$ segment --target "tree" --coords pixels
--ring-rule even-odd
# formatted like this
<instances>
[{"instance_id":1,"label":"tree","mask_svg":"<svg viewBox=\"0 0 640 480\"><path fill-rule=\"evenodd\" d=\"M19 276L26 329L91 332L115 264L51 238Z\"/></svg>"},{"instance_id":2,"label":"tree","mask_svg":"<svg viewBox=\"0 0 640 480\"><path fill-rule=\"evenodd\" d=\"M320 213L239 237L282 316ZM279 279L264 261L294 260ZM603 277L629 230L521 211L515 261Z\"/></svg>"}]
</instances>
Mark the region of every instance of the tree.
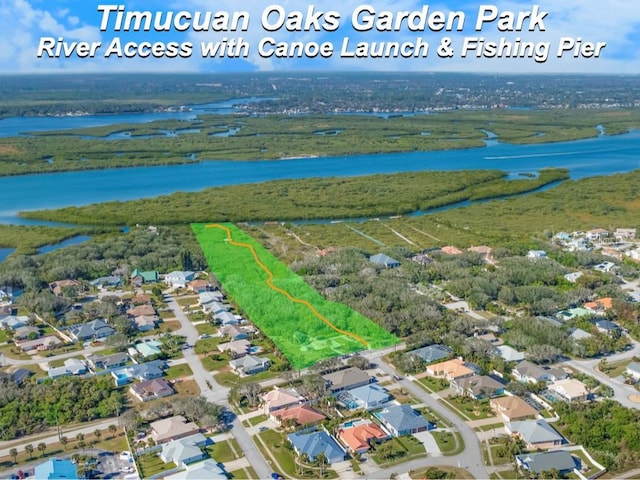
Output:
<instances>
[{"instance_id":1,"label":"tree","mask_svg":"<svg viewBox=\"0 0 640 480\"><path fill-rule=\"evenodd\" d=\"M40 442L37 446L38 451L42 452L41 453L41 456L44 456L44 452L46 451L47 447L46 443L42 442Z\"/></svg>"},{"instance_id":2,"label":"tree","mask_svg":"<svg viewBox=\"0 0 640 480\"><path fill-rule=\"evenodd\" d=\"M13 463L16 464L17 462L17 458L18 452L16 448L11 448L9 452L9 454L12 458L13 459Z\"/></svg>"},{"instance_id":3,"label":"tree","mask_svg":"<svg viewBox=\"0 0 640 480\"><path fill-rule=\"evenodd\" d=\"M29 459L32 459L32 455L34 451L34 448L32 444L26 444L24 448L26 453L29 455Z\"/></svg>"},{"instance_id":4,"label":"tree","mask_svg":"<svg viewBox=\"0 0 640 480\"><path fill-rule=\"evenodd\" d=\"M82 433L78 433L76 436L76 441L80 442L84 441L85 435Z\"/></svg>"},{"instance_id":5,"label":"tree","mask_svg":"<svg viewBox=\"0 0 640 480\"><path fill-rule=\"evenodd\" d=\"M66 451L67 445L69 441L68 437L64 436L63 435L60 439L60 443L62 444L65 451Z\"/></svg>"},{"instance_id":6,"label":"tree","mask_svg":"<svg viewBox=\"0 0 640 480\"><path fill-rule=\"evenodd\" d=\"M100 429L96 429L94 432L94 436L99 443L102 433Z\"/></svg>"},{"instance_id":7,"label":"tree","mask_svg":"<svg viewBox=\"0 0 640 480\"><path fill-rule=\"evenodd\" d=\"M370 368L370 363L368 359L358 354L351 357L347 360L347 365L365 370L369 368Z\"/></svg>"},{"instance_id":8,"label":"tree","mask_svg":"<svg viewBox=\"0 0 640 480\"><path fill-rule=\"evenodd\" d=\"M316 455L316 461L319 467L319 477L320 479L324 478L324 471L328 460L324 452L321 452Z\"/></svg>"},{"instance_id":9,"label":"tree","mask_svg":"<svg viewBox=\"0 0 640 480\"><path fill-rule=\"evenodd\" d=\"M113 438L114 438L117 431L117 429L116 425L112 424L110 425L109 425L108 429L112 437Z\"/></svg>"}]
</instances>

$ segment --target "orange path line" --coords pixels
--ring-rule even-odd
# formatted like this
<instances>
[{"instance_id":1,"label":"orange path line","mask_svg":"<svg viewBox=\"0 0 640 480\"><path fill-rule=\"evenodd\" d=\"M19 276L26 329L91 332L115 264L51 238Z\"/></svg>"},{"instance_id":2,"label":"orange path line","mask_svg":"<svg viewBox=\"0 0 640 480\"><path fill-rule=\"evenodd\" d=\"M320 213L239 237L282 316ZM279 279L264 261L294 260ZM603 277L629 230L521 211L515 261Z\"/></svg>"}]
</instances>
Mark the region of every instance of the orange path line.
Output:
<instances>
[{"instance_id":1,"label":"orange path line","mask_svg":"<svg viewBox=\"0 0 640 480\"><path fill-rule=\"evenodd\" d=\"M272 289L284 295L291 301L306 306L313 314L338 333L351 337L363 344L368 349L368 343L362 337L347 331L341 329L336 326L329 320L317 311L308 301L300 299L294 297L286 291L274 285L272 282L274 275L268 268L259 258L253 246L249 244L242 243L234 241L229 228L219 224L209 224L206 228L218 228L224 230L227 235L228 242L232 245L246 248L250 250L256 262L268 276L266 283Z\"/></svg>"}]
</instances>

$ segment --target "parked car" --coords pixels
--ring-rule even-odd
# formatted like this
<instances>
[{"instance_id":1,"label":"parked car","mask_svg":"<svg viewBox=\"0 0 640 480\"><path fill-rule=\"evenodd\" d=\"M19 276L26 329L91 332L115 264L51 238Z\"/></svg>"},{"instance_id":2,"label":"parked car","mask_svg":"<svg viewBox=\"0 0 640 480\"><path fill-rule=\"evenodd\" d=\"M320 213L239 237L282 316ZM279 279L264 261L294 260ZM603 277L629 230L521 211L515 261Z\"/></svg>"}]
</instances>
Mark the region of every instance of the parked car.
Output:
<instances>
[{"instance_id":1,"label":"parked car","mask_svg":"<svg viewBox=\"0 0 640 480\"><path fill-rule=\"evenodd\" d=\"M125 460L127 460L131 458L131 453L128 451L122 451L120 454L120 459Z\"/></svg>"},{"instance_id":2,"label":"parked car","mask_svg":"<svg viewBox=\"0 0 640 480\"><path fill-rule=\"evenodd\" d=\"M134 473L135 471L136 470L132 467L130 466L126 466L121 468L120 467L120 472L123 473Z\"/></svg>"}]
</instances>

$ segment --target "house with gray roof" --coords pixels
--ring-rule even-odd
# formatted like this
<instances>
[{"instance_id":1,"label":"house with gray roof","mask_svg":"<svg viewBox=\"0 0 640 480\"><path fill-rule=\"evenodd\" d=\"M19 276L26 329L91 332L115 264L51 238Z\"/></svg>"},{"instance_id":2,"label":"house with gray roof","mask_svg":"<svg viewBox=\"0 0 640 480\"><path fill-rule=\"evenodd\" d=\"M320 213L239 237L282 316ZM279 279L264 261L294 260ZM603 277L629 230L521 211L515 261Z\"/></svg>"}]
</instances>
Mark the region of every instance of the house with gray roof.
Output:
<instances>
[{"instance_id":1,"label":"house with gray roof","mask_svg":"<svg viewBox=\"0 0 640 480\"><path fill-rule=\"evenodd\" d=\"M345 460L347 456L346 450L340 445L336 439L325 430L304 430L287 435L288 439L291 443L295 452L299 455L306 454L311 461L315 461L318 455L322 453L326 457L328 464L336 463Z\"/></svg>"},{"instance_id":2,"label":"house with gray roof","mask_svg":"<svg viewBox=\"0 0 640 480\"><path fill-rule=\"evenodd\" d=\"M527 360L523 360L514 367L512 371L513 376L519 381L523 383L530 383L535 384L541 381L545 381L548 373L541 367Z\"/></svg>"},{"instance_id":3,"label":"house with gray roof","mask_svg":"<svg viewBox=\"0 0 640 480\"><path fill-rule=\"evenodd\" d=\"M0 328L7 329L16 330L19 328L27 326L29 321L29 316L20 316L8 315L0 318Z\"/></svg>"},{"instance_id":4,"label":"house with gray roof","mask_svg":"<svg viewBox=\"0 0 640 480\"><path fill-rule=\"evenodd\" d=\"M624 372L637 381L640 380L640 362L632 361L627 366Z\"/></svg>"},{"instance_id":5,"label":"house with gray roof","mask_svg":"<svg viewBox=\"0 0 640 480\"><path fill-rule=\"evenodd\" d=\"M404 404L400 405L392 405L374 414L381 421L383 425L392 435L397 437L416 433L433 429L436 427L434 423L429 422L417 411L413 409L410 405Z\"/></svg>"},{"instance_id":6,"label":"house with gray roof","mask_svg":"<svg viewBox=\"0 0 640 480\"><path fill-rule=\"evenodd\" d=\"M103 319L97 319L87 323L72 325L69 329L72 338L78 341L84 341L105 338L115 333L115 329L111 328Z\"/></svg>"},{"instance_id":7,"label":"house with gray roof","mask_svg":"<svg viewBox=\"0 0 640 480\"><path fill-rule=\"evenodd\" d=\"M333 373L323 375L322 377L327 383L329 391L333 394L346 390L366 385L376 380L361 369L354 367L350 367Z\"/></svg>"},{"instance_id":8,"label":"house with gray roof","mask_svg":"<svg viewBox=\"0 0 640 480\"><path fill-rule=\"evenodd\" d=\"M40 332L39 328L32 326L23 326L25 327L20 327L15 330L13 337L14 340L24 340L30 337L34 339L40 337Z\"/></svg>"},{"instance_id":9,"label":"house with gray roof","mask_svg":"<svg viewBox=\"0 0 640 480\"><path fill-rule=\"evenodd\" d=\"M559 450L554 451L516 455L516 461L518 466L526 470L538 475L543 472L549 472L556 469L562 476L570 473L575 469L580 469L581 462L570 454L569 451Z\"/></svg>"},{"instance_id":10,"label":"house with gray roof","mask_svg":"<svg viewBox=\"0 0 640 480\"><path fill-rule=\"evenodd\" d=\"M496 347L496 351L497 355L505 360L505 361L510 362L512 361L519 362L525 359L524 353L520 352L508 345L501 345Z\"/></svg>"},{"instance_id":11,"label":"house with gray roof","mask_svg":"<svg viewBox=\"0 0 640 480\"><path fill-rule=\"evenodd\" d=\"M450 383L451 388L461 395L465 395L478 400L497 397L503 395L505 392L505 384L492 377L484 375L475 375L473 376L460 378L452 380Z\"/></svg>"},{"instance_id":12,"label":"house with gray roof","mask_svg":"<svg viewBox=\"0 0 640 480\"><path fill-rule=\"evenodd\" d=\"M181 288L185 288L189 282L193 280L195 272L191 271L174 271L169 273L164 276L164 282L168 285L172 287Z\"/></svg>"},{"instance_id":13,"label":"house with gray roof","mask_svg":"<svg viewBox=\"0 0 640 480\"><path fill-rule=\"evenodd\" d=\"M575 341L591 338L593 337L593 335L579 328L574 328L569 331L570 333L570 337Z\"/></svg>"},{"instance_id":14,"label":"house with gray roof","mask_svg":"<svg viewBox=\"0 0 640 480\"><path fill-rule=\"evenodd\" d=\"M225 472L225 470L214 460L208 459L203 461L186 465L183 471L173 474L165 476L165 480L200 480L204 479L211 480L226 480L230 477Z\"/></svg>"},{"instance_id":15,"label":"house with gray roof","mask_svg":"<svg viewBox=\"0 0 640 480\"><path fill-rule=\"evenodd\" d=\"M172 462L179 466L184 467L190 464L206 458L201 448L213 442L201 433L197 433L186 437L171 441L163 445L159 455L163 462L167 463Z\"/></svg>"},{"instance_id":16,"label":"house with gray roof","mask_svg":"<svg viewBox=\"0 0 640 480\"><path fill-rule=\"evenodd\" d=\"M114 354L104 356L102 355L90 355L86 357L90 367L95 371L98 370L106 370L123 366L130 360L128 353L124 352L119 352Z\"/></svg>"},{"instance_id":17,"label":"house with gray roof","mask_svg":"<svg viewBox=\"0 0 640 480\"><path fill-rule=\"evenodd\" d=\"M400 266L400 262L382 253L380 253L370 257L369 259L372 263L383 266L387 268L396 268Z\"/></svg>"},{"instance_id":18,"label":"house with gray roof","mask_svg":"<svg viewBox=\"0 0 640 480\"><path fill-rule=\"evenodd\" d=\"M519 437L524 441L528 449L548 449L557 446L563 445L566 441L563 436L554 429L548 422L543 419L531 420L517 421L505 424L505 428L509 434Z\"/></svg>"},{"instance_id":19,"label":"house with gray roof","mask_svg":"<svg viewBox=\"0 0 640 480\"><path fill-rule=\"evenodd\" d=\"M115 381L116 386L121 386L137 379L137 380L143 381L163 377L166 366L165 362L161 360L155 360L150 362L128 366L126 367L117 369L112 371L111 374Z\"/></svg>"},{"instance_id":20,"label":"house with gray roof","mask_svg":"<svg viewBox=\"0 0 640 480\"><path fill-rule=\"evenodd\" d=\"M69 358L64 361L64 365L60 367L53 367L48 370L48 376L53 379L65 376L78 375L82 375L87 373L87 368L84 362L76 358Z\"/></svg>"},{"instance_id":21,"label":"house with gray roof","mask_svg":"<svg viewBox=\"0 0 640 480\"><path fill-rule=\"evenodd\" d=\"M114 275L108 276L100 277L90 282L90 285L99 288L112 287L116 287L122 285L122 277Z\"/></svg>"},{"instance_id":22,"label":"house with gray roof","mask_svg":"<svg viewBox=\"0 0 640 480\"><path fill-rule=\"evenodd\" d=\"M436 362L444 359L450 356L453 350L446 346L438 344L434 344L407 352L407 355L414 355L420 357L427 364Z\"/></svg>"},{"instance_id":23,"label":"house with gray roof","mask_svg":"<svg viewBox=\"0 0 640 480\"><path fill-rule=\"evenodd\" d=\"M376 384L368 384L366 385L345 391L344 391L337 396L337 401L348 409L363 409L368 410L377 408L390 401L392 397L386 389Z\"/></svg>"},{"instance_id":24,"label":"house with gray roof","mask_svg":"<svg viewBox=\"0 0 640 480\"><path fill-rule=\"evenodd\" d=\"M267 370L270 366L270 360L267 358L263 358L252 355L248 355L235 359L229 362L230 367L239 375L253 375Z\"/></svg>"},{"instance_id":25,"label":"house with gray roof","mask_svg":"<svg viewBox=\"0 0 640 480\"><path fill-rule=\"evenodd\" d=\"M34 372L30 370L23 368L19 368L17 369L11 373L11 378L16 384L21 385L26 380L34 374Z\"/></svg>"}]
</instances>

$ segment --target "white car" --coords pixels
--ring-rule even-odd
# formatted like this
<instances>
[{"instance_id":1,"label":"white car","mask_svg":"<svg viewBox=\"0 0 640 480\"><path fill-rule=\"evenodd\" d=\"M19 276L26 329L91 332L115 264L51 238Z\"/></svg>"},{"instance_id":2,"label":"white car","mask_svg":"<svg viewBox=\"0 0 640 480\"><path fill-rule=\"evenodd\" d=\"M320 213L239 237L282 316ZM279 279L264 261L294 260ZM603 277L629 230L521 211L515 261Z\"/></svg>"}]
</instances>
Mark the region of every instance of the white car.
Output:
<instances>
[{"instance_id":1,"label":"white car","mask_svg":"<svg viewBox=\"0 0 640 480\"><path fill-rule=\"evenodd\" d=\"M120 468L120 472L123 473L134 473L135 471L135 469L133 467L128 466Z\"/></svg>"},{"instance_id":2,"label":"white car","mask_svg":"<svg viewBox=\"0 0 640 480\"><path fill-rule=\"evenodd\" d=\"M129 460L131 457L131 453L128 451L122 451L120 454L120 459L125 460Z\"/></svg>"}]
</instances>

